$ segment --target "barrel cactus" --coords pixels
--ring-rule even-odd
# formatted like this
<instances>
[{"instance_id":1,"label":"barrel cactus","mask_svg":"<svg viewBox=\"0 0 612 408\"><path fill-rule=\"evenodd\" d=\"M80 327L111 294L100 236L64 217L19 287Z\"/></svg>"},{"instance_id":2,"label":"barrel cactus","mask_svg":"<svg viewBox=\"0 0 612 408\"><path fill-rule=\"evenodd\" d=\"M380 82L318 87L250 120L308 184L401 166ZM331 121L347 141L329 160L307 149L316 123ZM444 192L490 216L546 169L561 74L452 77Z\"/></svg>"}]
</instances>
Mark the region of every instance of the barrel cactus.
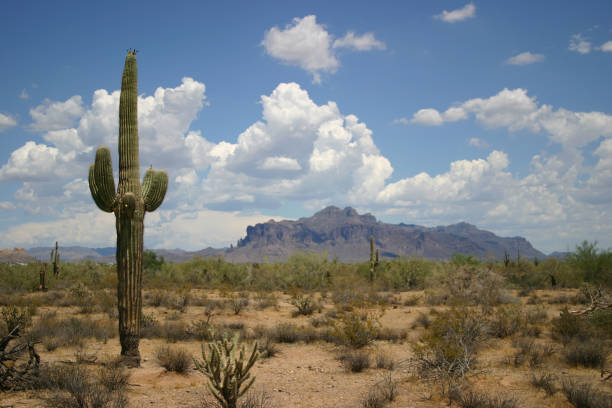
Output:
<instances>
[{"instance_id":1,"label":"barrel cactus","mask_svg":"<svg viewBox=\"0 0 612 408\"><path fill-rule=\"evenodd\" d=\"M162 203L167 189L168 177L166 171L147 170L141 186L140 179L137 110L137 64L135 51L128 51L123 72L119 108L119 180L116 192L114 182L110 151L104 145L96 150L95 162L89 168L89 186L94 201L101 210L115 214L117 238L116 258L118 279L118 292L119 330L122 355L128 366L138 366L140 362L139 344L142 301L141 291L143 264L143 236L145 211L154 211Z\"/></svg>"}]
</instances>

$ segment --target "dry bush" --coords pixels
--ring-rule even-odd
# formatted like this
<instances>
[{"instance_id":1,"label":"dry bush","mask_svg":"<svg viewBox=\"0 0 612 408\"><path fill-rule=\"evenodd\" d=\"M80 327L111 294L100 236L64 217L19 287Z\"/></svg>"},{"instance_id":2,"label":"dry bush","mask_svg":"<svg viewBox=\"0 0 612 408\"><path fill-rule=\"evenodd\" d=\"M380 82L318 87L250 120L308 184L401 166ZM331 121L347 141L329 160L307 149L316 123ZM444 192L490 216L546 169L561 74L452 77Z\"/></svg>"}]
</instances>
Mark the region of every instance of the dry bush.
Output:
<instances>
[{"instance_id":1,"label":"dry bush","mask_svg":"<svg viewBox=\"0 0 612 408\"><path fill-rule=\"evenodd\" d=\"M338 359L342 364L347 371L356 373L357 372L361 372L366 369L370 367L370 360L369 353L364 350L344 350L340 355L339 353Z\"/></svg>"},{"instance_id":2,"label":"dry bush","mask_svg":"<svg viewBox=\"0 0 612 408\"><path fill-rule=\"evenodd\" d=\"M180 374L184 374L191 368L192 362L192 357L185 349L176 347L166 346L160 346L156 351L155 356L160 366L164 367L167 371L176 372Z\"/></svg>"},{"instance_id":3,"label":"dry bush","mask_svg":"<svg viewBox=\"0 0 612 408\"><path fill-rule=\"evenodd\" d=\"M533 373L531 375L530 383L536 388L544 390L548 396L552 396L556 391L554 384L555 380L556 380L556 376L551 373L541 373L537 374Z\"/></svg>"},{"instance_id":4,"label":"dry bush","mask_svg":"<svg viewBox=\"0 0 612 408\"><path fill-rule=\"evenodd\" d=\"M486 309L497 305L509 303L512 299L503 288L504 284L504 280L501 276L489 269L486 269L481 266L462 266L458 267L449 267L450 269L443 272L435 274L428 279L427 284L425 304L434 306L444 304L452 306L471 305L479 305Z\"/></svg>"},{"instance_id":5,"label":"dry bush","mask_svg":"<svg viewBox=\"0 0 612 408\"><path fill-rule=\"evenodd\" d=\"M51 407L105 408L103 407L115 408L126 407L128 402L125 390L128 384L129 373L116 366L101 367L97 372L79 364L73 365L58 365L46 366L41 371L41 381L40 386L52 390L52 394L46 398L46 403Z\"/></svg>"},{"instance_id":6,"label":"dry bush","mask_svg":"<svg viewBox=\"0 0 612 408\"><path fill-rule=\"evenodd\" d=\"M491 316L489 317L487 327L487 332L491 337L504 338L513 335L526 328L526 319L520 305L507 305L505 306L500 306L495 308Z\"/></svg>"},{"instance_id":7,"label":"dry bush","mask_svg":"<svg viewBox=\"0 0 612 408\"><path fill-rule=\"evenodd\" d=\"M230 298L230 301L231 307L235 315L239 315L241 311L245 309L249 304L249 299L248 294L249 293L243 292L238 295L232 294Z\"/></svg>"},{"instance_id":8,"label":"dry bush","mask_svg":"<svg viewBox=\"0 0 612 408\"><path fill-rule=\"evenodd\" d=\"M612 408L612 396L603 393L594 388L591 384L585 383L579 383L575 382L571 379L565 379L562 383L562 390L570 404L571 404L576 408Z\"/></svg>"},{"instance_id":9,"label":"dry bush","mask_svg":"<svg viewBox=\"0 0 612 408\"><path fill-rule=\"evenodd\" d=\"M269 358L273 357L279 353L280 351L274 342L270 337L265 337L262 341L258 343L258 350L260 358Z\"/></svg>"},{"instance_id":10,"label":"dry bush","mask_svg":"<svg viewBox=\"0 0 612 408\"><path fill-rule=\"evenodd\" d=\"M366 396L361 400L361 408L380 408L384 407L386 403L394 401L397 395L397 383L392 378L390 374L384 377L382 381L380 381L368 390Z\"/></svg>"},{"instance_id":11,"label":"dry bush","mask_svg":"<svg viewBox=\"0 0 612 408\"><path fill-rule=\"evenodd\" d=\"M179 341L185 341L189 339L190 335L188 326L185 322L181 321L166 321L163 327L164 338L165 337L167 341L173 343Z\"/></svg>"},{"instance_id":12,"label":"dry bush","mask_svg":"<svg viewBox=\"0 0 612 408\"><path fill-rule=\"evenodd\" d=\"M463 389L455 388L449 394L449 399L455 403L461 408L516 408L518 405L515 399L510 397L494 396L468 388Z\"/></svg>"},{"instance_id":13,"label":"dry bush","mask_svg":"<svg viewBox=\"0 0 612 408\"><path fill-rule=\"evenodd\" d=\"M395 366L395 362L392 357L387 353L383 351L380 351L376 353L375 358L375 364L377 369L393 370Z\"/></svg>"},{"instance_id":14,"label":"dry bush","mask_svg":"<svg viewBox=\"0 0 612 408\"><path fill-rule=\"evenodd\" d=\"M604 365L609 352L609 351L606 345L603 341L596 339L591 339L584 341L579 341L575 340L565 346L563 350L563 356L567 364L574 366L580 366L592 368L602 368Z\"/></svg>"},{"instance_id":15,"label":"dry bush","mask_svg":"<svg viewBox=\"0 0 612 408\"><path fill-rule=\"evenodd\" d=\"M457 377L462 377L473 368L476 358L476 351L484 339L485 319L483 315L475 311L467 309L451 309L437 315L430 328L425 331L420 343L413 343L412 348L415 354L413 362L417 372L422 378L439 379L444 381Z\"/></svg>"}]
</instances>

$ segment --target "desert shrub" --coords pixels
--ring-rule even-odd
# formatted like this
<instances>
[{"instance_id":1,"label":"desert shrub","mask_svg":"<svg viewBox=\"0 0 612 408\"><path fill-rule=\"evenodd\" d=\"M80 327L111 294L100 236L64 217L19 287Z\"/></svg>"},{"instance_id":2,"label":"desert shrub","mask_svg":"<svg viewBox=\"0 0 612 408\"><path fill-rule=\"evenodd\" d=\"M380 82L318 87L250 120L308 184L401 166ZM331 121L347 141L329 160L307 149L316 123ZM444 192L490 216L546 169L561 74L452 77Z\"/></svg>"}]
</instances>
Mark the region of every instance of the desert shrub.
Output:
<instances>
[{"instance_id":1,"label":"desert shrub","mask_svg":"<svg viewBox=\"0 0 612 408\"><path fill-rule=\"evenodd\" d=\"M258 292L255 297L255 308L258 310L263 310L270 307L274 308L278 308L278 300L276 296L272 293Z\"/></svg>"},{"instance_id":2,"label":"desert shrub","mask_svg":"<svg viewBox=\"0 0 612 408\"><path fill-rule=\"evenodd\" d=\"M503 288L504 284L502 276L487 268L470 266L454 267L450 264L448 269L433 275L426 283L426 304L433 305L446 304L452 306L479 305L488 308L501 304L509 303L511 299Z\"/></svg>"},{"instance_id":3,"label":"desert shrub","mask_svg":"<svg viewBox=\"0 0 612 408\"><path fill-rule=\"evenodd\" d=\"M517 367L527 362L531 368L540 367L546 359L553 355L555 351L553 347L549 345L538 345L532 340L525 338L521 338L516 341L514 345L517 349L517 350L512 359L512 364Z\"/></svg>"},{"instance_id":4,"label":"desert shrub","mask_svg":"<svg viewBox=\"0 0 612 408\"><path fill-rule=\"evenodd\" d=\"M553 374L549 373L531 373L530 384L536 388L544 390L548 396L552 396L556 391L554 383L556 378Z\"/></svg>"},{"instance_id":5,"label":"desert shrub","mask_svg":"<svg viewBox=\"0 0 612 408\"><path fill-rule=\"evenodd\" d=\"M295 294L292 298L290 302L297 310L292 313L294 317L300 315L308 316L313 314L315 310L316 310L318 306L314 300L311 296L305 296L301 294Z\"/></svg>"},{"instance_id":6,"label":"desert shrub","mask_svg":"<svg viewBox=\"0 0 612 408\"><path fill-rule=\"evenodd\" d=\"M500 338L504 338L515 334L524 329L526 325L525 316L520 305L508 305L506 306L500 306L495 308L491 316L489 317L487 325L487 331L490 336Z\"/></svg>"},{"instance_id":7,"label":"desert shrub","mask_svg":"<svg viewBox=\"0 0 612 408\"><path fill-rule=\"evenodd\" d=\"M273 407L270 395L264 390L254 391L256 390L249 390L242 398L239 403L239 408L269 408Z\"/></svg>"},{"instance_id":8,"label":"desert shrub","mask_svg":"<svg viewBox=\"0 0 612 408\"><path fill-rule=\"evenodd\" d=\"M577 245L575 251L567 256L566 262L582 274L584 281L595 283L603 283L608 285L612 285L612 251L600 250L597 246L597 242L589 242L585 240L579 245Z\"/></svg>"},{"instance_id":9,"label":"desert shrub","mask_svg":"<svg viewBox=\"0 0 612 408\"><path fill-rule=\"evenodd\" d=\"M258 343L258 350L260 358L269 358L273 357L278 354L279 354L280 350L279 349L274 342L270 337L266 337Z\"/></svg>"},{"instance_id":10,"label":"desert shrub","mask_svg":"<svg viewBox=\"0 0 612 408\"><path fill-rule=\"evenodd\" d=\"M454 388L449 394L449 399L457 404L460 408L516 408L518 405L514 398L498 396L491 396L486 393L474 390L470 388L464 389Z\"/></svg>"},{"instance_id":11,"label":"desert shrub","mask_svg":"<svg viewBox=\"0 0 612 408\"><path fill-rule=\"evenodd\" d=\"M213 324L208 320L198 320L191 323L191 325L188 329L190 336L197 340L202 341L210 341L214 339L216 330Z\"/></svg>"},{"instance_id":12,"label":"desert shrub","mask_svg":"<svg viewBox=\"0 0 612 408\"><path fill-rule=\"evenodd\" d=\"M583 341L579 341L575 340L566 345L563 350L563 355L565 360L569 365L576 366L581 366L593 368L602 368L609 352L604 342L594 339Z\"/></svg>"},{"instance_id":13,"label":"desert shrub","mask_svg":"<svg viewBox=\"0 0 612 408\"><path fill-rule=\"evenodd\" d=\"M541 324L545 323L548 319L548 315L546 309L542 305L538 305L537 307L528 308L525 312L525 317L526 323L531 324Z\"/></svg>"},{"instance_id":14,"label":"desert shrub","mask_svg":"<svg viewBox=\"0 0 612 408\"><path fill-rule=\"evenodd\" d=\"M424 378L447 378L463 376L472 368L475 362L477 348L484 339L485 319L480 313L467 309L452 309L439 313L423 335L420 343L413 343L412 348L415 354L415 366L419 375Z\"/></svg>"},{"instance_id":15,"label":"desert shrub","mask_svg":"<svg viewBox=\"0 0 612 408\"><path fill-rule=\"evenodd\" d=\"M562 390L570 404L577 408L612 408L612 398L604 393L594 388L591 384L585 383L578 383L570 379L565 379L562 383Z\"/></svg>"},{"instance_id":16,"label":"desert shrub","mask_svg":"<svg viewBox=\"0 0 612 408\"><path fill-rule=\"evenodd\" d=\"M300 334L298 326L294 324L290 323L280 323L275 326L273 333L273 337L276 342L283 343L294 343L300 340Z\"/></svg>"},{"instance_id":17,"label":"desert shrub","mask_svg":"<svg viewBox=\"0 0 612 408\"><path fill-rule=\"evenodd\" d=\"M380 324L373 314L366 313L362 314L352 312L344 315L340 319L334 326L332 330L332 334L335 338L337 342L345 346L357 349L366 346L376 339L380 330Z\"/></svg>"},{"instance_id":18,"label":"desert shrub","mask_svg":"<svg viewBox=\"0 0 612 408\"><path fill-rule=\"evenodd\" d=\"M285 266L289 272L284 275L283 279L288 287L293 287L308 291L310 291L324 288L329 285L333 273L334 265L328 261L328 255L325 253L320 254L303 252L295 252L286 261Z\"/></svg>"},{"instance_id":19,"label":"desert shrub","mask_svg":"<svg viewBox=\"0 0 612 408\"><path fill-rule=\"evenodd\" d=\"M396 259L384 261L377 269L378 276L377 281L378 285L384 290L416 290L424 288L426 279L431 275L434 268L434 262L416 258L396 258Z\"/></svg>"},{"instance_id":20,"label":"desert shrub","mask_svg":"<svg viewBox=\"0 0 612 408\"><path fill-rule=\"evenodd\" d=\"M367 393L361 402L361 408L383 408L386 402L380 391L377 387L372 387Z\"/></svg>"},{"instance_id":21,"label":"desert shrub","mask_svg":"<svg viewBox=\"0 0 612 408\"><path fill-rule=\"evenodd\" d=\"M72 303L80 308L80 313L88 314L92 312L95 304L94 301L94 294L84 282L79 281L70 288L70 294L74 303Z\"/></svg>"},{"instance_id":22,"label":"desert shrub","mask_svg":"<svg viewBox=\"0 0 612 408\"><path fill-rule=\"evenodd\" d=\"M167 346L161 346L155 351L155 356L159 365L166 369L166 371L176 372L180 374L186 373L192 365L192 358L188 352L182 348Z\"/></svg>"},{"instance_id":23,"label":"desert shrub","mask_svg":"<svg viewBox=\"0 0 612 408\"><path fill-rule=\"evenodd\" d=\"M245 292L238 295L234 294L231 295L230 299L231 307L235 315L237 315L250 304L249 303L248 293Z\"/></svg>"},{"instance_id":24,"label":"desert shrub","mask_svg":"<svg viewBox=\"0 0 612 408\"><path fill-rule=\"evenodd\" d=\"M76 365L50 365L42 367L40 375L40 386L52 390L51 396L45 397L48 406L55 407L104 408L115 408L126 407L128 402L125 389L128 384L129 373L116 366L108 366L100 368L97 372L77 363Z\"/></svg>"},{"instance_id":25,"label":"desert shrub","mask_svg":"<svg viewBox=\"0 0 612 408\"><path fill-rule=\"evenodd\" d=\"M3 322L6 328L6 334L10 333L17 327L19 327L18 332L13 334L18 335L20 331L25 330L31 323L31 316L27 308L20 308L14 305L9 305L2 308L0 312Z\"/></svg>"},{"instance_id":26,"label":"desert shrub","mask_svg":"<svg viewBox=\"0 0 612 408\"><path fill-rule=\"evenodd\" d=\"M395 362L391 356L387 353L383 351L380 351L375 354L374 360L375 358L375 365L377 369L393 370L395 366Z\"/></svg>"},{"instance_id":27,"label":"desert shrub","mask_svg":"<svg viewBox=\"0 0 612 408\"><path fill-rule=\"evenodd\" d=\"M589 325L586 319L582 316L570 313L567 308L564 308L558 318L553 318L552 321L551 333L554 339L566 344L574 339L582 341L593 337L592 326Z\"/></svg>"},{"instance_id":28,"label":"desert shrub","mask_svg":"<svg viewBox=\"0 0 612 408\"><path fill-rule=\"evenodd\" d=\"M370 362L369 353L364 350L344 350L338 357L345 369L348 371L356 373L357 372L361 372L366 369L370 367Z\"/></svg>"},{"instance_id":29,"label":"desert shrub","mask_svg":"<svg viewBox=\"0 0 612 408\"><path fill-rule=\"evenodd\" d=\"M164 323L163 330L164 336L168 342L173 343L179 341L184 341L188 340L190 336L189 331L189 327L185 322L181 321L167 321Z\"/></svg>"},{"instance_id":30,"label":"desert shrub","mask_svg":"<svg viewBox=\"0 0 612 408\"><path fill-rule=\"evenodd\" d=\"M588 322L600 332L609 338L612 338L612 309L608 309L606 310L596 310L591 313L588 317Z\"/></svg>"},{"instance_id":31,"label":"desert shrub","mask_svg":"<svg viewBox=\"0 0 612 408\"><path fill-rule=\"evenodd\" d=\"M431 321L430 317L426 314L422 312L420 312L412 326L413 329L418 327L422 327L426 329L431 325Z\"/></svg>"}]
</instances>

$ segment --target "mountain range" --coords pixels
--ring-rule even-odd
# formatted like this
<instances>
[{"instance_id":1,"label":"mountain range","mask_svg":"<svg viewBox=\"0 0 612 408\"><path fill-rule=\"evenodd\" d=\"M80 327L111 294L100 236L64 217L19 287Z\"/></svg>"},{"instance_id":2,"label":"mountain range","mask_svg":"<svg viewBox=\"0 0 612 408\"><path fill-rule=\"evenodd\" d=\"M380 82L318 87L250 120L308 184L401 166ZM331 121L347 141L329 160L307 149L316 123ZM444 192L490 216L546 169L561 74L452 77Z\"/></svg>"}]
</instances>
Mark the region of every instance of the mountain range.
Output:
<instances>
[{"instance_id":1,"label":"mountain range","mask_svg":"<svg viewBox=\"0 0 612 408\"><path fill-rule=\"evenodd\" d=\"M342 262L359 262L369 259L369 240L373 237L383 259L413 256L434 260L446 260L456 253L471 255L483 260L501 260L507 252L513 259L520 253L521 257L529 259L543 259L548 257L536 249L524 237L500 237L491 232L479 229L475 226L464 222L446 226L428 227L411 224L392 224L379 221L371 214L360 214L351 207L341 208L330 206L310 216L296 220L270 221L247 227L246 236L237 241L237 245L222 249L208 248L197 251L186 251L178 249L154 249L155 253L169 262L184 262L195 256L204 257L221 257L230 262L274 262L283 261L297 251L327 253L330 259L337 259ZM88 258L98 262L114 263L116 250L112 247L95 249L73 246L60 248L62 261L76 262ZM0 262L23 262L33 258L47 262L52 247L30 248L27 253L22 249L0 251ZM12 251L20 257L13 260Z\"/></svg>"}]
</instances>

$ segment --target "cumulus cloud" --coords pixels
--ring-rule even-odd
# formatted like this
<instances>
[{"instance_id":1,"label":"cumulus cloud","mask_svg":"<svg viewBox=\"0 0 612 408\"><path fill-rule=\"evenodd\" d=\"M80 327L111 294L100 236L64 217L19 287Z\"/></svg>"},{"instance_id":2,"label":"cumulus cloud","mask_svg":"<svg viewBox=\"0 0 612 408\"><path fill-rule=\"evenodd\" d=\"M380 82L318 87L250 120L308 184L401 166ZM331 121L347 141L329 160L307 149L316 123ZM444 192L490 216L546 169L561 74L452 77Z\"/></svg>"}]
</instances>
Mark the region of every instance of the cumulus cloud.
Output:
<instances>
[{"instance_id":1,"label":"cumulus cloud","mask_svg":"<svg viewBox=\"0 0 612 408\"><path fill-rule=\"evenodd\" d=\"M612 52L612 41L607 41L607 42L601 45L600 50L606 52Z\"/></svg>"},{"instance_id":2,"label":"cumulus cloud","mask_svg":"<svg viewBox=\"0 0 612 408\"><path fill-rule=\"evenodd\" d=\"M29 127L33 130L44 131L57 130L72 127L76 119L82 115L84 110L82 99L80 95L76 95L63 102L55 102L50 100L46 100L40 105L30 110L30 114L33 120Z\"/></svg>"},{"instance_id":3,"label":"cumulus cloud","mask_svg":"<svg viewBox=\"0 0 612 408\"><path fill-rule=\"evenodd\" d=\"M377 49L382 50L386 49L386 44L376 39L373 33L369 32L364 34L360 36L356 36L353 31L349 31L344 37L335 40L333 44L333 48L340 48L344 47L351 48L357 51L369 51L373 49Z\"/></svg>"},{"instance_id":4,"label":"cumulus cloud","mask_svg":"<svg viewBox=\"0 0 612 408\"><path fill-rule=\"evenodd\" d=\"M592 48L592 43L586 39L580 34L576 34L571 37L568 50L577 52L581 54L587 54L591 52Z\"/></svg>"},{"instance_id":5,"label":"cumulus cloud","mask_svg":"<svg viewBox=\"0 0 612 408\"><path fill-rule=\"evenodd\" d=\"M554 110L552 106L538 103L535 97L530 97L525 89L518 88L513 90L504 89L497 94L488 98L474 98L450 108L442 114L435 109L429 108L419 110L413 116L412 122L423 125L436 126L446 122L465 119L473 115L479 123L488 128L506 127L511 131L528 130L534 132L546 131L551 140L562 145L568 149L581 147L603 136L612 136L612 115L600 112L574 112L561 108Z\"/></svg>"},{"instance_id":6,"label":"cumulus cloud","mask_svg":"<svg viewBox=\"0 0 612 408\"><path fill-rule=\"evenodd\" d=\"M544 61L546 57L542 54L535 54L528 51L516 55L507 59L505 63L512 65L527 65L535 63Z\"/></svg>"},{"instance_id":7,"label":"cumulus cloud","mask_svg":"<svg viewBox=\"0 0 612 408\"><path fill-rule=\"evenodd\" d=\"M462 8L450 11L444 10L439 14L434 16L434 18L441 20L445 22L452 23L463 21L467 19L475 17L476 6L472 3L469 3Z\"/></svg>"},{"instance_id":8,"label":"cumulus cloud","mask_svg":"<svg viewBox=\"0 0 612 408\"><path fill-rule=\"evenodd\" d=\"M11 116L0 113L0 133L8 128L9 128L17 125L17 121L12 117Z\"/></svg>"},{"instance_id":9,"label":"cumulus cloud","mask_svg":"<svg viewBox=\"0 0 612 408\"><path fill-rule=\"evenodd\" d=\"M376 39L373 33L367 33L360 36L350 31L343 37L335 40L333 35L329 33L324 25L317 23L315 15L309 15L302 18L297 17L283 29L277 27L273 27L265 32L262 44L267 54L278 59L285 64L297 66L311 73L315 83L321 83L321 72L334 73L339 68L340 63L333 49L344 47L360 51L368 51L374 49L382 49L386 47L384 43Z\"/></svg>"},{"instance_id":10,"label":"cumulus cloud","mask_svg":"<svg viewBox=\"0 0 612 408\"><path fill-rule=\"evenodd\" d=\"M468 144L471 146L473 146L479 148L487 148L490 146L489 145L486 141L476 137L473 137L468 140Z\"/></svg>"}]
</instances>

